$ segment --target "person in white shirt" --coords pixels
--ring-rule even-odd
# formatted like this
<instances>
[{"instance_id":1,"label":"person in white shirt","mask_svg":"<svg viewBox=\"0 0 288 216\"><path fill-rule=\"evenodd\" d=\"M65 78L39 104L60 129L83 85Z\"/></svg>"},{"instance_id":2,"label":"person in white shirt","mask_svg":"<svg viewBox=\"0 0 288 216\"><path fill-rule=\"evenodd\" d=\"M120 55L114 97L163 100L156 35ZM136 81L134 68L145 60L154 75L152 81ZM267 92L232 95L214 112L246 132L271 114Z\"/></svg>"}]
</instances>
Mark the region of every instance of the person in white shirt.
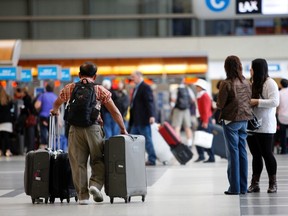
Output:
<instances>
[{"instance_id":1,"label":"person in white shirt","mask_svg":"<svg viewBox=\"0 0 288 216\"><path fill-rule=\"evenodd\" d=\"M288 127L288 81L287 79L283 79L280 81L281 89L279 92L279 97L280 101L277 111L278 120L280 128L279 133L280 131L280 136L281 154L286 154L287 152L287 137L286 130Z\"/></svg>"},{"instance_id":2,"label":"person in white shirt","mask_svg":"<svg viewBox=\"0 0 288 216\"><path fill-rule=\"evenodd\" d=\"M277 162L272 151L272 147L274 144L274 136L276 132L277 123L276 118L276 108L279 104L279 92L277 83L268 75L268 65L265 59L254 59L252 63L250 71L252 80L252 93L251 106L253 107L253 111L260 123L261 127L253 132L249 132L250 134L247 138L248 145L252 156L252 177L251 184L248 189L248 193L256 192L260 192L259 181L264 166L263 161L264 160L269 179L269 185L267 193L277 193L277 187L276 175L277 171Z\"/></svg>"}]
</instances>

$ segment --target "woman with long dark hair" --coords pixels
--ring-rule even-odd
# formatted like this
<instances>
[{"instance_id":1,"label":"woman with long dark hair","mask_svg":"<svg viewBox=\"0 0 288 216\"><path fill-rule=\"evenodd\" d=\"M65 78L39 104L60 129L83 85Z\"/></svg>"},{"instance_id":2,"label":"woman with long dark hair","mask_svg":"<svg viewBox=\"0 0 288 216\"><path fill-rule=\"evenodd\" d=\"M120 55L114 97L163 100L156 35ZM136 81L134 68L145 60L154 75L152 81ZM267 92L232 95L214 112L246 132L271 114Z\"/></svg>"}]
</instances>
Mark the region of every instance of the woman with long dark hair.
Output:
<instances>
[{"instance_id":1,"label":"woman with long dark hair","mask_svg":"<svg viewBox=\"0 0 288 216\"><path fill-rule=\"evenodd\" d=\"M219 90L219 94L217 100L217 108L220 109L220 117L224 133L228 164L227 173L229 184L228 190L224 192L227 195L232 195L245 194L247 191L248 181L247 183L248 171L248 163L246 145L247 131L246 131L248 119L252 119L251 105L250 107L251 93L251 89L249 83L242 74L242 65L240 59L236 56L228 56L225 61L224 66L226 74L226 79L221 82Z\"/></svg>"},{"instance_id":2,"label":"woman with long dark hair","mask_svg":"<svg viewBox=\"0 0 288 216\"><path fill-rule=\"evenodd\" d=\"M10 150L11 150L11 143L10 136L13 131L12 126L12 121L11 110L13 106L12 100L11 99L3 87L3 86L0 85L0 138L1 136L0 143L0 156L4 155L9 158L12 154Z\"/></svg>"},{"instance_id":3,"label":"woman with long dark hair","mask_svg":"<svg viewBox=\"0 0 288 216\"><path fill-rule=\"evenodd\" d=\"M274 135L276 132L277 123L276 118L276 108L279 104L279 96L278 85L273 79L269 77L268 72L268 65L265 59L260 59L260 58L252 61L251 69L250 69L252 85L252 95L251 104L253 108L254 113L258 119L261 125L261 127L257 130L249 133L247 140L250 151L252 155L252 178L250 187L248 188L248 192L260 192L259 182L260 178L263 168L263 162L262 158L264 159L266 168L268 174L269 180L269 186L267 192L269 193L273 193L277 192L277 184L276 177L277 167L277 163L272 151L273 141Z\"/></svg>"}]
</instances>

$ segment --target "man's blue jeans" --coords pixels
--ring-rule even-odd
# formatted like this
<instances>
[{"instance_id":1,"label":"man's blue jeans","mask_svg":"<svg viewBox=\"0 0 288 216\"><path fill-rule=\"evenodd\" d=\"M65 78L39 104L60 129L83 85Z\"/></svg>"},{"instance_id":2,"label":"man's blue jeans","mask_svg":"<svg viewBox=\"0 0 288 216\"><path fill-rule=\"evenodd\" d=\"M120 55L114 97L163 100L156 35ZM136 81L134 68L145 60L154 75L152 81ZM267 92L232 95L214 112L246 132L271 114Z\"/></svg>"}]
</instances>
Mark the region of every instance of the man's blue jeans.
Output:
<instances>
[{"instance_id":1,"label":"man's blue jeans","mask_svg":"<svg viewBox=\"0 0 288 216\"><path fill-rule=\"evenodd\" d=\"M247 134L246 130L247 126L247 121L239 121L237 122L231 122L228 124L222 123L224 132L226 148L226 152L228 159L228 164L227 173L230 186L228 191L234 193L247 193L248 163L246 147L246 140Z\"/></svg>"},{"instance_id":2,"label":"man's blue jeans","mask_svg":"<svg viewBox=\"0 0 288 216\"><path fill-rule=\"evenodd\" d=\"M145 138L145 148L148 155L148 161L154 164L156 163L156 156L152 140L151 129L150 125L144 125L146 126L140 125L142 126L138 125L136 126L134 125L131 127L130 134L136 134L143 135Z\"/></svg>"}]
</instances>

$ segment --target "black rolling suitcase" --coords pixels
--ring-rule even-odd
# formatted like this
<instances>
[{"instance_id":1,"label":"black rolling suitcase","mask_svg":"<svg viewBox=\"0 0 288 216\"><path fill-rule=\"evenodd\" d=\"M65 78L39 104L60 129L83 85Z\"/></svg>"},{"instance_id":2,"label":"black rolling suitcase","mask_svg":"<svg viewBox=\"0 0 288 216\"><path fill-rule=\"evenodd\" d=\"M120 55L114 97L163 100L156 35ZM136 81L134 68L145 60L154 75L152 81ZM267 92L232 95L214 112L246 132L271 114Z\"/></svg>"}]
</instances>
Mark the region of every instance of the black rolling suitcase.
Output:
<instances>
[{"instance_id":1,"label":"black rolling suitcase","mask_svg":"<svg viewBox=\"0 0 288 216\"><path fill-rule=\"evenodd\" d=\"M55 198L60 198L61 204L65 198L69 204L71 197L75 197L76 203L78 199L77 194L75 188L73 184L72 175L71 169L69 161L68 153L63 152L60 148L60 131L56 116L51 116L49 123L49 146L52 146L53 151L54 150L50 160L50 202L53 203L55 202Z\"/></svg>"},{"instance_id":2,"label":"black rolling suitcase","mask_svg":"<svg viewBox=\"0 0 288 216\"><path fill-rule=\"evenodd\" d=\"M212 145L214 149L214 154L220 156L221 158L225 158L227 159L226 151L226 147L225 142L223 130L222 126L221 126L217 124L213 124L212 126L213 140Z\"/></svg>"},{"instance_id":3,"label":"black rolling suitcase","mask_svg":"<svg viewBox=\"0 0 288 216\"><path fill-rule=\"evenodd\" d=\"M146 170L145 163L145 137L140 135L117 135L119 136L114 136L105 141L104 149L105 171L105 192L110 198L110 203L113 203L115 197L124 198L125 203L130 202L132 196L142 196L142 200L144 203L147 192Z\"/></svg>"},{"instance_id":4,"label":"black rolling suitcase","mask_svg":"<svg viewBox=\"0 0 288 216\"><path fill-rule=\"evenodd\" d=\"M31 196L32 201L33 205L36 201L38 203L43 201L42 198L46 199L45 200L45 203L48 203L48 200L50 196L49 188L50 170L50 162L51 154L48 150L44 150L40 149L39 150L33 151L28 152L25 158L24 182L24 189L26 194L30 196Z\"/></svg>"}]
</instances>

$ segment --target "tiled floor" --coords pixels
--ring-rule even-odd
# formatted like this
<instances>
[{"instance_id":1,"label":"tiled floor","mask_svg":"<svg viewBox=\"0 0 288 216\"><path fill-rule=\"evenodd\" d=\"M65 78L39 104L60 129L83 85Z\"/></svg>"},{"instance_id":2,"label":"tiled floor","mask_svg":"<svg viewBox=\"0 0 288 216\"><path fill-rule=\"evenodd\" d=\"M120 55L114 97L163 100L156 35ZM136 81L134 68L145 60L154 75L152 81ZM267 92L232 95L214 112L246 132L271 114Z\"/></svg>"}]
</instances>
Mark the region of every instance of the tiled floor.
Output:
<instances>
[{"instance_id":1,"label":"tiled floor","mask_svg":"<svg viewBox=\"0 0 288 216\"><path fill-rule=\"evenodd\" d=\"M185 166L181 165L174 160L169 164L165 166L160 164L155 167L147 167L148 193L144 204L141 200L141 197L132 197L131 203L125 204L123 199L115 198L114 204L110 204L110 198L105 195L103 203L94 203L91 196L90 201L90 205L84 206L80 206L72 199L70 203L60 203L59 199L53 204L32 204L30 197L24 193L23 184L24 157L0 158L0 216L49 216L53 215L66 216L82 215L89 216L101 215L112 216L149 216L153 215L158 216L186 216L197 215L202 216L217 215L221 216L254 215L288 215L288 156L283 156L277 155L278 167L278 187L279 189L277 194L267 194L268 180L266 172L263 172L261 180L261 192L256 194L250 194L238 196L228 196L223 193L227 188L226 167L228 162L224 159L216 158L216 163L194 163L196 156ZM249 165L252 161L249 157Z\"/></svg>"}]
</instances>

